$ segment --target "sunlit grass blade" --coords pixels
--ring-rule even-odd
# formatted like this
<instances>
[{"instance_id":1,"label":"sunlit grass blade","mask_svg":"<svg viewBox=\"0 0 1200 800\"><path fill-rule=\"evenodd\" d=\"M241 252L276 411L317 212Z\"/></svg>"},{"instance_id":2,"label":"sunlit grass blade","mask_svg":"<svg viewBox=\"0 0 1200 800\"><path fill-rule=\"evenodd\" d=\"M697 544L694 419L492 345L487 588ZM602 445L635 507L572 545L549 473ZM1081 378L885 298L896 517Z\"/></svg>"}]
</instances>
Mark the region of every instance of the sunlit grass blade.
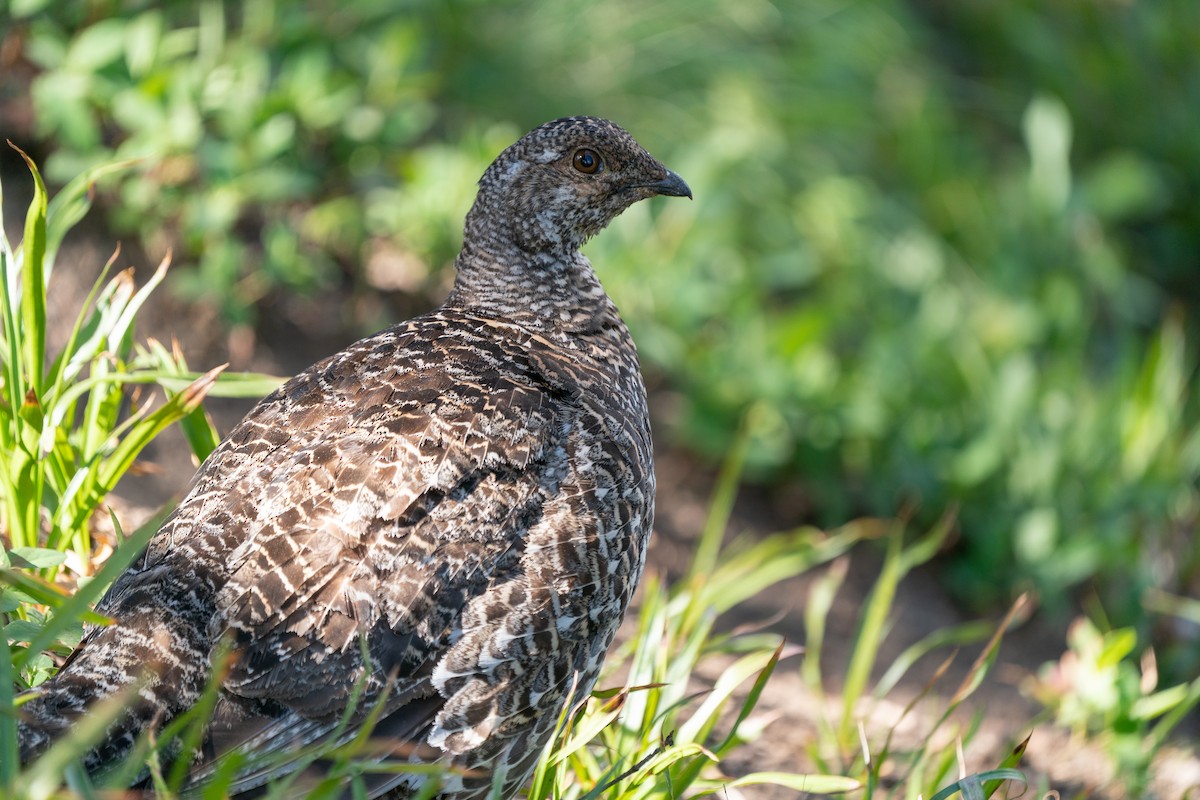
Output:
<instances>
[{"instance_id":1,"label":"sunlit grass blade","mask_svg":"<svg viewBox=\"0 0 1200 800\"><path fill-rule=\"evenodd\" d=\"M50 645L70 626L78 620L92 615L90 609L117 576L126 569L143 550L161 523L163 517L159 516L150 520L122 542L107 560L93 579L79 587L74 594L63 600L35 638L30 641L28 648L13 659L14 666L19 669L32 657ZM119 524L113 516L113 524L119 532ZM7 580L10 572L0 576Z\"/></svg>"},{"instance_id":2,"label":"sunlit grass blade","mask_svg":"<svg viewBox=\"0 0 1200 800\"><path fill-rule=\"evenodd\" d=\"M890 756L893 737L903 721L910 715L920 702L930 695L933 689L946 673L957 657L957 651L954 651L944 658L922 689L905 706L893 724L889 727L884 744L880 749L875 763L869 766L874 777L877 777L878 766Z\"/></svg>"},{"instance_id":3,"label":"sunlit grass blade","mask_svg":"<svg viewBox=\"0 0 1200 800\"><path fill-rule=\"evenodd\" d=\"M6 636L0 635L0 788L4 797L11 797L14 793L14 789L19 766L17 730L17 718L7 711L14 708L16 677L12 661L12 653Z\"/></svg>"},{"instance_id":4,"label":"sunlit grass blade","mask_svg":"<svg viewBox=\"0 0 1200 800\"><path fill-rule=\"evenodd\" d=\"M929 756L928 749L935 734L959 707L978 687L997 657L1002 637L1021 612L1025 611L1029 596L1023 594L1012 605L1002 621L997 625L991 637L970 668L950 699L944 706L940 714L927 730L924 741L911 755L909 771L910 785L923 785L922 772ZM941 762L935 765L935 783L939 775L946 774L953 761L953 752L945 752Z\"/></svg>"},{"instance_id":5,"label":"sunlit grass blade","mask_svg":"<svg viewBox=\"0 0 1200 800\"><path fill-rule=\"evenodd\" d=\"M116 486L117 480L126 472L138 453L163 430L183 416L197 408L215 383L218 375L226 368L221 366L209 371L192 383L183 391L171 397L163 405L148 416L138 427L122 440L114 451L99 468L97 483L107 491Z\"/></svg>"},{"instance_id":6,"label":"sunlit grass blade","mask_svg":"<svg viewBox=\"0 0 1200 800\"><path fill-rule=\"evenodd\" d=\"M10 410L19 407L24 392L21 379L22 363L21 353L22 343L20 332L20 258L13 252L5 236L0 252L0 330L3 334L4 397ZM6 451L14 447L13 431L6 425L0 427L0 432Z\"/></svg>"},{"instance_id":7,"label":"sunlit grass blade","mask_svg":"<svg viewBox=\"0 0 1200 800\"><path fill-rule=\"evenodd\" d=\"M179 425L187 440L197 463L203 462L220 443L220 436L215 426L205 409L201 406L184 415L179 421ZM173 341L170 352L161 342L151 338L146 344L146 353L149 359L151 369L161 374L158 382L167 392L186 389L186 385L173 387L166 385L170 375L192 376L188 383L200 376L188 373L185 359L177 341ZM212 396L222 382L231 376L227 373L222 374L208 396Z\"/></svg>"},{"instance_id":8,"label":"sunlit grass blade","mask_svg":"<svg viewBox=\"0 0 1200 800\"><path fill-rule=\"evenodd\" d=\"M706 521L695 549L687 580L691 581L709 576L714 570L737 493L750 441L751 414L747 414L724 460L710 501Z\"/></svg>"},{"instance_id":9,"label":"sunlit grass blade","mask_svg":"<svg viewBox=\"0 0 1200 800\"><path fill-rule=\"evenodd\" d=\"M995 661L1004 635L1018 615L1024 612L1030 601L1030 597L1027 593L1021 595L1015 600L1002 621L996 628L991 637L952 697L949 704L951 710L974 692L979 686Z\"/></svg>"},{"instance_id":10,"label":"sunlit grass blade","mask_svg":"<svg viewBox=\"0 0 1200 800\"><path fill-rule=\"evenodd\" d=\"M742 727L757 705L768 682L783 654L786 643L780 640L773 650L762 650L752 655L758 656L767 655L768 659L762 669L758 671L753 684L742 703L737 716L732 722L724 739L710 750L719 758L734 747L743 735ZM672 787L681 791L692 785L699 777L702 770L708 765L704 761L697 759L683 764L672 773ZM703 704L693 715L688 724L698 720L703 728L702 738L707 739L718 720L717 715L710 713L708 722L702 718L705 714ZM729 673L728 669L718 680L718 684ZM681 729L678 735L682 738L688 735Z\"/></svg>"},{"instance_id":11,"label":"sunlit grass blade","mask_svg":"<svg viewBox=\"0 0 1200 800\"><path fill-rule=\"evenodd\" d=\"M786 642L781 640L764 667L755 678L754 683L746 696L726 738L714 748L718 754L722 754L735 742L740 728L753 712L766 688L767 684L785 653Z\"/></svg>"},{"instance_id":12,"label":"sunlit grass blade","mask_svg":"<svg viewBox=\"0 0 1200 800\"><path fill-rule=\"evenodd\" d=\"M1003 761L998 765L998 769L1016 769L1020 764L1029 745L1032 734L1028 734L1022 741L1012 748ZM990 798L1004 784L1004 779L987 780L982 787L985 798Z\"/></svg>"},{"instance_id":13,"label":"sunlit grass blade","mask_svg":"<svg viewBox=\"0 0 1200 800\"><path fill-rule=\"evenodd\" d=\"M808 774L800 774L781 772L756 772L738 778L709 785L696 796L703 796L745 786L766 785L780 786L798 792L817 795L835 795L858 790L862 788L861 782L852 778L834 775Z\"/></svg>"},{"instance_id":14,"label":"sunlit grass blade","mask_svg":"<svg viewBox=\"0 0 1200 800\"><path fill-rule=\"evenodd\" d=\"M573 755L592 741L606 728L615 721L625 704L628 692L624 689L620 694L599 704L598 708L581 719L571 729L569 735L557 749L551 758L547 759L547 763L552 766Z\"/></svg>"},{"instance_id":15,"label":"sunlit grass blade","mask_svg":"<svg viewBox=\"0 0 1200 800\"><path fill-rule=\"evenodd\" d=\"M887 618L893 604L896 590L903 573L901 532L899 528L888 540L888 548L879 576L872 589L855 636L855 642L843 685L842 710L838 733L838 742L843 751L849 750L855 737L855 709L860 699L865 693L870 674L885 633Z\"/></svg>"},{"instance_id":16,"label":"sunlit grass blade","mask_svg":"<svg viewBox=\"0 0 1200 800\"><path fill-rule=\"evenodd\" d=\"M34 197L30 205L25 225L23 245L24 256L21 279L21 324L22 354L26 385L40 395L45 354L46 311L45 300L45 277L47 192L40 173L31 158L10 141L10 145L25 160L34 180Z\"/></svg>"},{"instance_id":17,"label":"sunlit grass blade","mask_svg":"<svg viewBox=\"0 0 1200 800\"><path fill-rule=\"evenodd\" d=\"M1026 779L1024 774L1018 770L1008 768L992 770L968 776L942 789L932 796L929 800L947 800L960 792L965 800L984 800L986 796L983 787L985 781L1017 781L1025 784Z\"/></svg>"},{"instance_id":18,"label":"sunlit grass blade","mask_svg":"<svg viewBox=\"0 0 1200 800\"><path fill-rule=\"evenodd\" d=\"M1200 599L1191 598L1168 593L1156 587L1147 587L1142 596L1142 604L1149 611L1175 616L1193 625L1200 626Z\"/></svg>"},{"instance_id":19,"label":"sunlit grass blade","mask_svg":"<svg viewBox=\"0 0 1200 800\"><path fill-rule=\"evenodd\" d=\"M33 603L51 608L59 608L69 601L72 595L61 587L33 573L20 569L7 568L0 571L0 581L21 593ZM105 617L86 609L80 620L92 624L105 624L110 621ZM20 656L13 662L20 666Z\"/></svg>"},{"instance_id":20,"label":"sunlit grass blade","mask_svg":"<svg viewBox=\"0 0 1200 800\"><path fill-rule=\"evenodd\" d=\"M1150 752L1154 752L1166 744L1167 738L1177 725L1185 719L1190 712L1200 704L1200 678L1196 678L1188 684L1186 693L1171 710L1164 714L1153 726L1146 744Z\"/></svg>"},{"instance_id":21,"label":"sunlit grass blade","mask_svg":"<svg viewBox=\"0 0 1200 800\"><path fill-rule=\"evenodd\" d=\"M279 387L286 379L280 377L258 373L224 372L208 392L207 396L223 398L246 399L257 399L265 396ZM170 391L181 391L204 375L196 372L185 372L174 374L159 372L154 381Z\"/></svg>"},{"instance_id":22,"label":"sunlit grass blade","mask_svg":"<svg viewBox=\"0 0 1200 800\"><path fill-rule=\"evenodd\" d=\"M554 778L562 773L562 762L575 751L560 744L567 741L573 732L573 723L582 708L565 705L559 713L554 732L535 768L529 787L528 796L533 800L543 800L549 796L554 782ZM578 687L578 672L573 676L570 696L575 696L575 692ZM589 700L582 704L586 707L587 702L596 702L596 700Z\"/></svg>"},{"instance_id":23,"label":"sunlit grass blade","mask_svg":"<svg viewBox=\"0 0 1200 800\"><path fill-rule=\"evenodd\" d=\"M985 621L974 621L934 631L908 647L896 657L880 679L876 682L873 693L876 698L888 696L912 666L923 657L936 649L950 645L963 645L978 641L988 635L993 629L991 624Z\"/></svg>"},{"instance_id":24,"label":"sunlit grass blade","mask_svg":"<svg viewBox=\"0 0 1200 800\"><path fill-rule=\"evenodd\" d=\"M91 320L87 320L87 310L91 308L101 294L104 280L119 256L120 251L119 246L106 262L77 315L64 348L51 366L48 377L51 388L47 395L47 403L52 406L57 403L66 382L74 379L99 349L100 345L94 336L85 338L82 352L76 348L86 327L97 328L95 314ZM43 452L48 450L47 438L53 438L57 426L60 422L44 431L41 448Z\"/></svg>"},{"instance_id":25,"label":"sunlit grass blade","mask_svg":"<svg viewBox=\"0 0 1200 800\"><path fill-rule=\"evenodd\" d=\"M838 592L845 580L850 562L846 557L840 557L814 582L809 591L804 611L805 625L805 652L801 667L801 674L805 684L819 696L823 694L824 685L821 672L821 661L827 620Z\"/></svg>"},{"instance_id":26,"label":"sunlit grass blade","mask_svg":"<svg viewBox=\"0 0 1200 800\"><path fill-rule=\"evenodd\" d=\"M160 742L178 742L170 748L173 762L166 784L176 793L184 786L196 755L200 751L209 721L218 701L221 685L232 662L233 650L223 641L215 650L211 658L212 670L205 688L196 704L173 720L159 738Z\"/></svg>"},{"instance_id":27,"label":"sunlit grass blade","mask_svg":"<svg viewBox=\"0 0 1200 800\"><path fill-rule=\"evenodd\" d=\"M720 712L736 688L747 680L774 665L778 657L778 652L768 652L751 653L739 659L723 671L701 705L679 729L677 737L679 741L704 743L720 716Z\"/></svg>"},{"instance_id":28,"label":"sunlit grass blade","mask_svg":"<svg viewBox=\"0 0 1200 800\"><path fill-rule=\"evenodd\" d=\"M632 652L628 669L627 681L634 685L657 683L663 676L656 673L656 649L637 645L647 642L663 642L667 633L667 619L666 615L667 591L658 576L651 574L644 577L642 584L642 606L635 635L630 644ZM636 721L656 718L658 692L645 692L630 696L626 702L626 714L622 715L620 729L622 733L631 737L638 734ZM619 657L623 654L619 651L612 656ZM615 663L611 655L609 663Z\"/></svg>"},{"instance_id":29,"label":"sunlit grass blade","mask_svg":"<svg viewBox=\"0 0 1200 800\"><path fill-rule=\"evenodd\" d=\"M803 573L846 552L857 542L875 535L874 521L868 520L849 524L828 534L810 527L773 535L747 547L744 542L737 542L722 554L721 568L699 585L691 596L703 600L692 600L693 605L706 605L721 614L779 582Z\"/></svg>"},{"instance_id":30,"label":"sunlit grass blade","mask_svg":"<svg viewBox=\"0 0 1200 800\"><path fill-rule=\"evenodd\" d=\"M843 686L842 713L838 733L838 743L845 750L852 745L856 722L854 709L865 694L871 673L888 627L888 616L891 612L899 583L912 569L932 558L943 543L952 525L953 515L947 513L933 529L916 543L907 547L903 546L903 525L899 521L888 540L888 547L880 573L871 591L855 637L855 643Z\"/></svg>"}]
</instances>

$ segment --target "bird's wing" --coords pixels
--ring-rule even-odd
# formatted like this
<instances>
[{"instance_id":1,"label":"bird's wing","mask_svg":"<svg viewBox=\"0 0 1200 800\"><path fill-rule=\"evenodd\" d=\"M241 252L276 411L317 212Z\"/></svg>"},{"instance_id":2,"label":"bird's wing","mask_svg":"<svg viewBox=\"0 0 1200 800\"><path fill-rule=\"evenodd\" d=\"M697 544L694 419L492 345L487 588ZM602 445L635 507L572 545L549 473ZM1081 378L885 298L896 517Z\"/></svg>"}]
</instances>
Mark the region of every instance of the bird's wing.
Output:
<instances>
[{"instance_id":1,"label":"bird's wing","mask_svg":"<svg viewBox=\"0 0 1200 800\"><path fill-rule=\"evenodd\" d=\"M329 735L357 684L363 691L363 714L391 677L387 710L390 729L420 732L443 704L429 682L435 661L451 645L462 610L473 597L518 578L525 533L537 520L559 477L548 455L563 434L562 411L571 404L569 389L547 383L537 371L485 340L474 343L470 368L449 354L415 352L431 346L426 336L368 341L296 378L259 406L231 435L177 513L170 535L225 537L231 525L241 538L224 556L225 583L218 593L212 635L228 635L236 655L222 686L235 701L246 701L234 738L253 742L253 750L279 750ZM373 365L369 354L385 346L392 355Z\"/></svg>"}]
</instances>

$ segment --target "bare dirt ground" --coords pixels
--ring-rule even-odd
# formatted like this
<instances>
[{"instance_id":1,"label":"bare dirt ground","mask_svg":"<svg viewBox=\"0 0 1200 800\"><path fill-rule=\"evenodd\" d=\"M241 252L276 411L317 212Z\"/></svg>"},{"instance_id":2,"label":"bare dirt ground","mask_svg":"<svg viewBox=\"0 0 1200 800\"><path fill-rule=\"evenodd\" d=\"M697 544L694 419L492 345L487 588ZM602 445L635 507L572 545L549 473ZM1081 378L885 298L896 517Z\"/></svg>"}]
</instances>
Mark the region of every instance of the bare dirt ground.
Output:
<instances>
[{"instance_id":1,"label":"bare dirt ground","mask_svg":"<svg viewBox=\"0 0 1200 800\"><path fill-rule=\"evenodd\" d=\"M1103 752L1046 723L1031 724L1039 709L1018 691L1019 683L1045 662L1061 656L1065 640L1064 625L1037 616L1005 638L999 663L960 715L964 723L972 712L982 712L982 727L964 754L969 771L992 768L1014 743L1033 733L1024 764L1035 780L1067 797L1126 798L1113 784L1113 772ZM341 323L340 298L281 301L264 311L259 333L224 334L212 313L190 308L160 291L139 319L139 338L179 339L193 369L204 369L230 360L231 368L289 375L355 339ZM830 617L824 671L831 694L815 697L798 677L799 657L777 669L759 707L776 717L764 736L723 767L730 773L775 769L796 771L809 761L805 753L820 719L839 713L838 676L844 674L860 608L875 579L879 561L878 551L866 545L852 552L850 572ZM669 575L680 574L690 561L692 546L703 524L714 478L711 470L676 449L658 453L659 488L657 529L648 568ZM146 451L140 474L123 481L112 501L128 528L182 492L194 468L181 437L171 432ZM882 664L931 631L966 620L940 586L936 566L913 573L902 585L895 617L881 660ZM65 326L80 304L92 279L111 252L110 237L96 231L68 241L51 286L51 313ZM736 610L737 621L773 619L772 627L793 642L803 642L802 612L810 579L791 580ZM1200 765L1193 740L1170 747L1157 764L1152 796L1164 800L1200 796ZM802 520L781 517L775 498L749 488L739 498L728 534L763 535L797 526ZM925 735L976 653L962 652L956 666L896 732L914 742ZM868 730L885 732L908 701L922 690L941 654L927 658L864 722ZM211 400L207 405L222 433L227 433L251 404L247 401ZM26 197L5 174L6 225L12 235L19 218L14 196ZM740 796L771 799L795 796L792 792L747 787ZM143 278L155 263L136 254L123 258L121 264L136 263ZM1042 796L1031 790L1024 797Z\"/></svg>"}]
</instances>

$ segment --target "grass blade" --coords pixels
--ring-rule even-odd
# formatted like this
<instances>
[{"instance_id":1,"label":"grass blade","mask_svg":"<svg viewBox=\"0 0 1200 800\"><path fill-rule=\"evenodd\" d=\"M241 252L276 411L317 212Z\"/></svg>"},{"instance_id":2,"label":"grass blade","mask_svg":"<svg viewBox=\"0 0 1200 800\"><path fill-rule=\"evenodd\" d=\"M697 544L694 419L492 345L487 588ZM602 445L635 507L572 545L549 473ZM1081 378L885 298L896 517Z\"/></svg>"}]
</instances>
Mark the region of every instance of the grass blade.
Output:
<instances>
[{"instance_id":1,"label":"grass blade","mask_svg":"<svg viewBox=\"0 0 1200 800\"><path fill-rule=\"evenodd\" d=\"M745 419L721 467L703 530L695 549L695 553L688 577L688 581L705 578L715 570L724 534L730 518L749 447L750 435L750 414Z\"/></svg>"},{"instance_id":2,"label":"grass blade","mask_svg":"<svg viewBox=\"0 0 1200 800\"><path fill-rule=\"evenodd\" d=\"M1033 734L1029 734L1017 745L1013 748L999 766L1000 769L1014 769L1018 767L1027 749ZM983 792L986 798L990 798L1003 784L1003 780L997 779L986 781L983 786Z\"/></svg>"},{"instance_id":3,"label":"grass blade","mask_svg":"<svg viewBox=\"0 0 1200 800\"><path fill-rule=\"evenodd\" d=\"M28 648L14 658L14 665L19 669L31 658L57 640L60 634L90 611L91 607L117 576L126 569L143 550L165 517L165 513L151 519L120 544L92 580L85 584L56 608L56 612L30 642Z\"/></svg>"},{"instance_id":4,"label":"grass blade","mask_svg":"<svg viewBox=\"0 0 1200 800\"><path fill-rule=\"evenodd\" d=\"M801 774L765 771L754 773L707 788L702 794L711 794L732 788L754 785L776 785L799 792L822 795L840 794L858 790L863 786L860 782L852 778L842 776L814 774Z\"/></svg>"},{"instance_id":5,"label":"grass blade","mask_svg":"<svg viewBox=\"0 0 1200 800\"><path fill-rule=\"evenodd\" d=\"M903 574L902 541L901 529L897 528L888 541L888 549L879 577L872 589L855 638L855 644L847 670L843 690L842 714L838 732L838 742L846 750L856 738L855 721L855 707L864 693L887 626L887 617L891 610L898 584Z\"/></svg>"},{"instance_id":6,"label":"grass blade","mask_svg":"<svg viewBox=\"0 0 1200 800\"><path fill-rule=\"evenodd\" d=\"M9 145L20 154L27 164L34 179L34 197L30 205L26 220L23 245L24 261L22 268L21 325L22 354L27 380L27 385L40 395L44 362L46 318L45 295L45 271L47 195L46 188L39 171L31 158L23 151L10 141Z\"/></svg>"},{"instance_id":7,"label":"grass blade","mask_svg":"<svg viewBox=\"0 0 1200 800\"><path fill-rule=\"evenodd\" d=\"M161 407L145 418L138 426L122 439L119 445L100 467L97 483L105 491L111 490L143 448L173 422L198 408L203 399L215 383L219 374L226 368L222 365L211 370L192 383L182 392L173 396Z\"/></svg>"},{"instance_id":8,"label":"grass blade","mask_svg":"<svg viewBox=\"0 0 1200 800\"><path fill-rule=\"evenodd\" d=\"M949 706L951 710L972 694L982 682L998 654L1002 638L1018 615L1025 610L1030 601L1029 593L1024 593L1017 598L1000 624L996 628L991 638L972 666L969 672L951 699Z\"/></svg>"},{"instance_id":9,"label":"grass blade","mask_svg":"<svg viewBox=\"0 0 1200 800\"><path fill-rule=\"evenodd\" d=\"M985 621L976 621L937 630L905 649L893 662L875 686L873 693L876 698L883 698L892 691L911 667L924 656L936 649L949 645L961 645L973 643L983 638L994 629Z\"/></svg>"},{"instance_id":10,"label":"grass blade","mask_svg":"<svg viewBox=\"0 0 1200 800\"><path fill-rule=\"evenodd\" d=\"M19 765L16 716L11 712L14 708L14 689L16 678L12 663L12 654L6 636L0 636L0 709L4 713L0 713L0 788L4 797L12 796Z\"/></svg>"},{"instance_id":11,"label":"grass blade","mask_svg":"<svg viewBox=\"0 0 1200 800\"><path fill-rule=\"evenodd\" d=\"M758 674L772 664L777 659L777 654L766 652L749 654L736 661L721 674L701 705L679 729L678 735L679 741L703 743L719 718L721 710L736 688L749 678Z\"/></svg>"},{"instance_id":12,"label":"grass blade","mask_svg":"<svg viewBox=\"0 0 1200 800\"><path fill-rule=\"evenodd\" d=\"M964 800L984 800L983 786L985 781L1018 781L1025 783L1026 779L1023 773L1015 769L1003 768L967 776L937 792L929 800L947 800L955 794L961 792Z\"/></svg>"},{"instance_id":13,"label":"grass blade","mask_svg":"<svg viewBox=\"0 0 1200 800\"><path fill-rule=\"evenodd\" d=\"M804 614L806 635L805 644L805 655L801 665L801 675L806 685L820 696L824 694L820 663L823 650L826 623L835 598L848 573L849 561L847 557L839 557L813 584L809 592Z\"/></svg>"}]
</instances>

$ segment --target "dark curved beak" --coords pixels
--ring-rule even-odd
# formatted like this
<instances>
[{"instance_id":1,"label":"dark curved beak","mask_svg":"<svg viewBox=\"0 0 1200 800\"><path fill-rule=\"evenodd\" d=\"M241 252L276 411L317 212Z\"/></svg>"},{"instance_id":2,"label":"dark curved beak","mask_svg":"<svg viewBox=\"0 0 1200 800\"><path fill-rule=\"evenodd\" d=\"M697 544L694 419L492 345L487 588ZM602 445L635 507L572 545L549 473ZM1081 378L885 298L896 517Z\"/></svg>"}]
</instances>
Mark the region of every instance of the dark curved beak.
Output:
<instances>
[{"instance_id":1,"label":"dark curved beak","mask_svg":"<svg viewBox=\"0 0 1200 800\"><path fill-rule=\"evenodd\" d=\"M667 169L667 176L661 180L642 185L646 188L651 189L654 193L660 195L693 198L692 192L684 180L677 174Z\"/></svg>"}]
</instances>

